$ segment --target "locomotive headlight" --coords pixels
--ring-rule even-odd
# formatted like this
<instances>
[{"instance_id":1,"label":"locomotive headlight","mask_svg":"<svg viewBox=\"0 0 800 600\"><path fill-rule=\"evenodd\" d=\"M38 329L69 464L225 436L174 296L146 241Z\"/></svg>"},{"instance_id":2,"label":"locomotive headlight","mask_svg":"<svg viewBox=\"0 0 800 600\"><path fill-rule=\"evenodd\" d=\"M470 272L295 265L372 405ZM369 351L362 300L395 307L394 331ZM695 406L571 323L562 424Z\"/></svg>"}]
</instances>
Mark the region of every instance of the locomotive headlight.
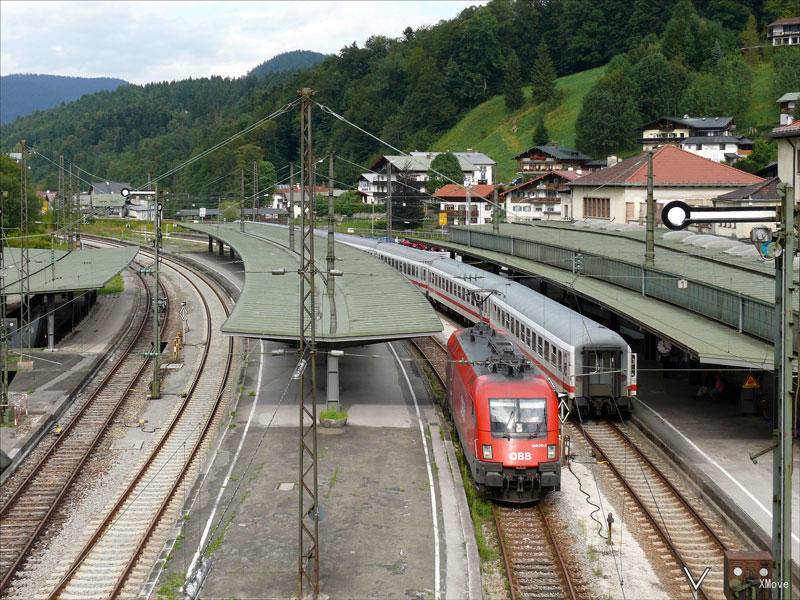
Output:
<instances>
[{"instance_id":1,"label":"locomotive headlight","mask_svg":"<svg viewBox=\"0 0 800 600\"><path fill-rule=\"evenodd\" d=\"M555 444L551 444L547 446L547 454L548 460L552 460L556 458L556 451L557 447Z\"/></svg>"},{"instance_id":2,"label":"locomotive headlight","mask_svg":"<svg viewBox=\"0 0 800 600\"><path fill-rule=\"evenodd\" d=\"M487 460L491 460L493 457L492 448L491 444L484 444L483 443L482 448L483 459Z\"/></svg>"}]
</instances>

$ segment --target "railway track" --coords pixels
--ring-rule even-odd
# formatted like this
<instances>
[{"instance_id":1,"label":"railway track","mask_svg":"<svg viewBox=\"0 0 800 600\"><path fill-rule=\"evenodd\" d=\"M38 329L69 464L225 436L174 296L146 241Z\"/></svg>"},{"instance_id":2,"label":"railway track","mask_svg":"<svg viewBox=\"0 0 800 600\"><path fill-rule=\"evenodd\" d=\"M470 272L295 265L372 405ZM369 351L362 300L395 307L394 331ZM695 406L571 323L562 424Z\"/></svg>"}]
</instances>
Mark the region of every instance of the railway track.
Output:
<instances>
[{"instance_id":1,"label":"railway track","mask_svg":"<svg viewBox=\"0 0 800 600\"><path fill-rule=\"evenodd\" d=\"M50 582L49 598L106 598L136 596L160 548L158 532L172 522L167 517L177 512L181 505L179 492L183 485L192 483L189 475L199 467L203 446L227 386L233 355L233 338L225 340L219 329L219 319L227 317L229 310L225 298L205 276L171 259L163 258L163 263L184 278L202 300L205 323L205 343L189 388L183 396L162 436L146 461L137 471L112 507L96 525L93 532L76 557L68 561L60 576Z\"/></svg>"},{"instance_id":2,"label":"railway track","mask_svg":"<svg viewBox=\"0 0 800 600\"><path fill-rule=\"evenodd\" d=\"M548 518L542 503L533 506L515 507L493 505L493 512L506 570L509 581L512 600L551 600L556 598L574 600L578 598L576 587L564 556L555 541Z\"/></svg>"},{"instance_id":3,"label":"railway track","mask_svg":"<svg viewBox=\"0 0 800 600\"><path fill-rule=\"evenodd\" d=\"M51 443L41 444L5 483L1 491L0 522L0 573L0 591L5 591L14 574L22 565L40 535L51 520L74 481L96 448L128 397L133 394L146 394L149 382L143 376L150 361L144 356L152 344L149 325L151 321L150 292L138 272L137 279L146 291L137 295L137 309L133 312L115 360L102 369L76 402L74 412L57 437L51 436Z\"/></svg>"},{"instance_id":4,"label":"railway track","mask_svg":"<svg viewBox=\"0 0 800 600\"><path fill-rule=\"evenodd\" d=\"M531 506L516 507L493 505L493 514L503 556L506 575L510 585L512 600L563 599L577 600L578 596L578 585L564 555L554 540L549 521L542 503ZM437 338L431 336L410 339L424 357L443 386L446 387L447 349Z\"/></svg>"},{"instance_id":5,"label":"railway track","mask_svg":"<svg viewBox=\"0 0 800 600\"><path fill-rule=\"evenodd\" d=\"M723 563L725 550L732 546L732 542L717 531L709 522L625 433L616 424L608 422L570 425L578 435L582 435L594 449L600 459L604 461L655 531L678 566L680 584L686 586L685 592L689 592L688 581L683 572L683 566L688 567L694 579L698 579L707 567L711 568L701 587L699 597L714 600L723 600Z\"/></svg>"}]
</instances>

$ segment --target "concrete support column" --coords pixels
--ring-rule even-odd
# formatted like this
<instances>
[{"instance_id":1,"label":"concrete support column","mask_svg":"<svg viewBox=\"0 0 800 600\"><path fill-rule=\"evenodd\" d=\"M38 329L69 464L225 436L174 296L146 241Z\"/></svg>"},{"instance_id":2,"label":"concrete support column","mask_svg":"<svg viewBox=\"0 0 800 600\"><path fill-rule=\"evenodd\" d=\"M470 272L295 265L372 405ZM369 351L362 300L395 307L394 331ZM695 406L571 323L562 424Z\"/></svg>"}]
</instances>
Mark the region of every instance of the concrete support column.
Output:
<instances>
[{"instance_id":1,"label":"concrete support column","mask_svg":"<svg viewBox=\"0 0 800 600\"><path fill-rule=\"evenodd\" d=\"M231 259L234 259L235 257L235 252L233 248L234 247L229 246L229 255Z\"/></svg>"},{"instance_id":2,"label":"concrete support column","mask_svg":"<svg viewBox=\"0 0 800 600\"><path fill-rule=\"evenodd\" d=\"M54 333L55 311L55 307L54 294L46 294L46 304L45 308L47 313L47 330L48 350L52 352L56 349L54 348L55 338Z\"/></svg>"},{"instance_id":3,"label":"concrete support column","mask_svg":"<svg viewBox=\"0 0 800 600\"><path fill-rule=\"evenodd\" d=\"M223 244L222 240L218 240L217 244L218 250L218 254L221 256L225 255L224 254L224 242Z\"/></svg>"},{"instance_id":4,"label":"concrete support column","mask_svg":"<svg viewBox=\"0 0 800 600\"><path fill-rule=\"evenodd\" d=\"M208 251L209 253L213 253L213 239L210 235L208 238Z\"/></svg>"},{"instance_id":5,"label":"concrete support column","mask_svg":"<svg viewBox=\"0 0 800 600\"><path fill-rule=\"evenodd\" d=\"M326 400L327 408L338 409L340 405L339 388L339 370L338 357L328 354L327 359L327 396Z\"/></svg>"}]
</instances>

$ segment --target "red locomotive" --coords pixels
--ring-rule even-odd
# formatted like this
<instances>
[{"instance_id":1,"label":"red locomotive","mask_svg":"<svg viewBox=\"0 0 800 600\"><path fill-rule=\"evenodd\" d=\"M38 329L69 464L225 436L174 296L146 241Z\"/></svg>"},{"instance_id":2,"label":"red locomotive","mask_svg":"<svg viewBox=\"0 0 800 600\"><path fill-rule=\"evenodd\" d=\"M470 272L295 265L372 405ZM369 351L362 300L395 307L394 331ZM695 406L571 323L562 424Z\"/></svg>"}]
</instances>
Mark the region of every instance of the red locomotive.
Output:
<instances>
[{"instance_id":1,"label":"red locomotive","mask_svg":"<svg viewBox=\"0 0 800 600\"><path fill-rule=\"evenodd\" d=\"M539 375L510 339L482 323L453 333L448 342L447 406L455 423L464 453L476 485L492 498L510 502L531 502L539 499L552 490L560 490L559 401L556 393L545 377Z\"/></svg>"}]
</instances>

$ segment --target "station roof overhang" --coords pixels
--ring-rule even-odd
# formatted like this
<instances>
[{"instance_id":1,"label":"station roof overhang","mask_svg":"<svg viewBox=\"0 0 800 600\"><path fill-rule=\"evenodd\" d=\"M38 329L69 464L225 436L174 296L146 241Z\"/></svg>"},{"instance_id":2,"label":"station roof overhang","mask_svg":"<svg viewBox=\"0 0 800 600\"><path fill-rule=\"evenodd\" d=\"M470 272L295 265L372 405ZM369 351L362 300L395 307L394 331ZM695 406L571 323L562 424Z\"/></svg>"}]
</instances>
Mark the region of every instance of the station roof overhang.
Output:
<instances>
[{"instance_id":1,"label":"station roof overhang","mask_svg":"<svg viewBox=\"0 0 800 600\"><path fill-rule=\"evenodd\" d=\"M717 365L770 370L774 369L774 351L772 345L680 307L647 297L635 292L594 278L577 276L570 271L501 253L445 241L436 240L435 245L445 248L544 280L594 303L620 316L641 328L684 349L701 363Z\"/></svg>"},{"instance_id":2,"label":"station roof overhang","mask_svg":"<svg viewBox=\"0 0 800 600\"><path fill-rule=\"evenodd\" d=\"M45 294L86 291L100 289L116 275L129 266L138 252L138 246L116 248L86 249L67 252L62 250L28 249L29 261L28 294ZM23 289L20 273L22 251L18 248L5 248L3 257L6 270L5 283L0 293L7 296L21 294Z\"/></svg>"},{"instance_id":3,"label":"station roof overhang","mask_svg":"<svg viewBox=\"0 0 800 600\"><path fill-rule=\"evenodd\" d=\"M442 331L442 324L429 302L404 276L374 257L340 243L335 244L336 268L343 274L334 278L334 293L332 299L327 292L326 239L316 234L314 247L318 274L315 280L316 322L316 342L324 347L360 345L428 335ZM204 234L231 247L241 259L245 270L245 284L231 314L221 329L225 334L289 342L298 340L300 309L298 304L300 281L300 256L289 248L289 232L287 227L259 223L245 222L245 232L240 231L240 224L205 224L183 223L182 227ZM301 235L299 229L295 238L299 249ZM272 274L277 269L285 269L285 275Z\"/></svg>"}]
</instances>

